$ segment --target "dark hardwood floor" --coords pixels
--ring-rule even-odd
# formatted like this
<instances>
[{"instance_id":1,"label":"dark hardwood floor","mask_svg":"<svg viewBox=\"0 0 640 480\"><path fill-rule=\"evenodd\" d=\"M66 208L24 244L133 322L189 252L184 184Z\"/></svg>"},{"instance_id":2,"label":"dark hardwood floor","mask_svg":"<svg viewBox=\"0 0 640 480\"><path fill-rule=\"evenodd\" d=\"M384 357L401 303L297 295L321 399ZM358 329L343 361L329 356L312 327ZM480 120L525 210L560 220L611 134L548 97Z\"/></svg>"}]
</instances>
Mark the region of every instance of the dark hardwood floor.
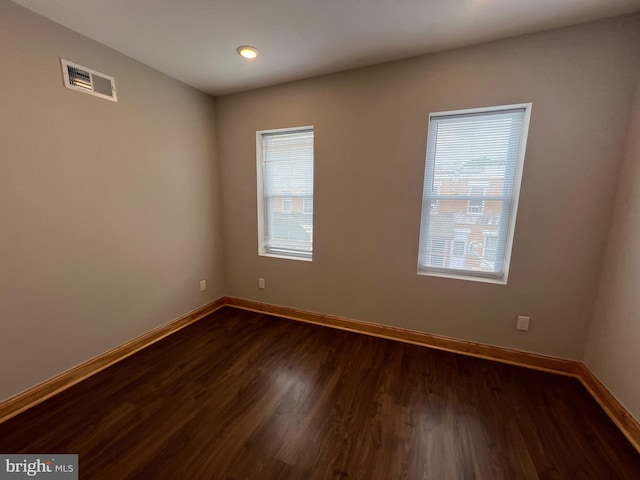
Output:
<instances>
[{"instance_id":1,"label":"dark hardwood floor","mask_svg":"<svg viewBox=\"0 0 640 480\"><path fill-rule=\"evenodd\" d=\"M572 479L640 479L640 456L576 379L278 318L227 307L0 425L0 453L79 453L81 479L133 479L351 479L374 480L409 479Z\"/></svg>"}]
</instances>

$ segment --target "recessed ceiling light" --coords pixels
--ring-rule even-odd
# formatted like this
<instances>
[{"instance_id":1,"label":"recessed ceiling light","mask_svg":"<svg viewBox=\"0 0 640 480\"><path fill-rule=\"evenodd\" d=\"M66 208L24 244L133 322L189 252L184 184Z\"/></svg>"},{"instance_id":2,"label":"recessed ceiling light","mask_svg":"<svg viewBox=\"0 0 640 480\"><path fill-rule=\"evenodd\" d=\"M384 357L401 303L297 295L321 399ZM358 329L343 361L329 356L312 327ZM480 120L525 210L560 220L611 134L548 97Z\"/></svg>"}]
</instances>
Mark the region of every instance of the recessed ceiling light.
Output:
<instances>
[{"instance_id":1,"label":"recessed ceiling light","mask_svg":"<svg viewBox=\"0 0 640 480\"><path fill-rule=\"evenodd\" d=\"M247 59L254 59L256 58L258 54L258 50L254 47L253 46L243 45L244 46L239 46L237 49L238 54Z\"/></svg>"}]
</instances>

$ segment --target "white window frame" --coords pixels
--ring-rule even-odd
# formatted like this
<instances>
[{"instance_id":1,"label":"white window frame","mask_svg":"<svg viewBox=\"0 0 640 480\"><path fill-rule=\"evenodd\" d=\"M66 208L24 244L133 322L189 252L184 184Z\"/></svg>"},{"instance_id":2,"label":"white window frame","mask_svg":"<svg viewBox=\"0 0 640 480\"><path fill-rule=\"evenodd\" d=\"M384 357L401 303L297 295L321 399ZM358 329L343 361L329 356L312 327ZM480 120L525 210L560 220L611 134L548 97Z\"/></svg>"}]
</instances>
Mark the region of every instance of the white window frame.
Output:
<instances>
[{"instance_id":1,"label":"white window frame","mask_svg":"<svg viewBox=\"0 0 640 480\"><path fill-rule=\"evenodd\" d=\"M291 133L309 131L315 132L314 125L309 126L264 130L256 132L257 185L258 249L259 256L263 256L294 260L307 261L312 262L313 251L309 252L294 251L281 249L270 249L267 244L266 239L266 208L267 200L265 195L264 182L264 163L263 136L271 134L284 133ZM283 213L288 213L284 211L285 203L284 198L282 198ZM311 241L313 246L313 235ZM293 197L291 197L291 206L292 202ZM293 192L289 192L294 196Z\"/></svg>"},{"instance_id":2,"label":"white window frame","mask_svg":"<svg viewBox=\"0 0 640 480\"><path fill-rule=\"evenodd\" d=\"M503 258L501 271L495 273L471 270L460 270L438 267L431 267L421 264L421 258L424 253L420 243L424 236L424 241L429 243L429 247L424 250L429 253L432 239L428 237L427 231L429 222L429 217L433 211L431 206L436 196L435 192L427 190L429 185L433 185L434 152L429 151L429 140L427 144L427 155L425 166L424 186L420 234L418 249L418 274L423 275L499 284L507 284L518 206L525 156L532 104L530 103L517 104L432 113L429 116L429 129L427 138L430 139L432 134L432 119L440 117L487 113L515 110L524 110L520 143L520 147L513 172L513 190L507 198L511 198L510 220L507 225L500 226L506 229L505 235L504 256L501 256L500 245L498 245L498 257ZM461 196L455 196L456 200L469 200L469 197ZM492 200L491 196L484 199Z\"/></svg>"}]
</instances>

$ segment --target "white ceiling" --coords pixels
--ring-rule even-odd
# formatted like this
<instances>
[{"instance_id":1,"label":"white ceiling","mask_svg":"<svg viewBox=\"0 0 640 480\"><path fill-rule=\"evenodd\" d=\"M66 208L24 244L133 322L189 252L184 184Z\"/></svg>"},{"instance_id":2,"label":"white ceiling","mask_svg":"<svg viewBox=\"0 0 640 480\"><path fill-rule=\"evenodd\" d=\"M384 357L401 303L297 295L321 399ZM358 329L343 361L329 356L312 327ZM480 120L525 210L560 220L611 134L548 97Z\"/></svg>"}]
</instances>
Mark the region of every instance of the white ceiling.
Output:
<instances>
[{"instance_id":1,"label":"white ceiling","mask_svg":"<svg viewBox=\"0 0 640 480\"><path fill-rule=\"evenodd\" d=\"M640 10L640 0L12 0L17 3L205 92L218 95L414 56L425 53L628 13ZM236 47L243 44L255 45L260 51L260 56L251 63L236 55Z\"/></svg>"}]
</instances>

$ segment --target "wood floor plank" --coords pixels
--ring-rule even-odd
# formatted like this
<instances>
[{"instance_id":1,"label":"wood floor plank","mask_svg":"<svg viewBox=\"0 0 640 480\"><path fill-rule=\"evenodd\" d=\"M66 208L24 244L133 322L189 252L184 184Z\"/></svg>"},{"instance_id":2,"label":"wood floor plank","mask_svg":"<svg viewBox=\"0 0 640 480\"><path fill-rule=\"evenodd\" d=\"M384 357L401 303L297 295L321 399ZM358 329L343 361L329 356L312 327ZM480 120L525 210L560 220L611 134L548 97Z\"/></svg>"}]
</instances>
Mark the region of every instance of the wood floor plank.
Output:
<instances>
[{"instance_id":1,"label":"wood floor plank","mask_svg":"<svg viewBox=\"0 0 640 480\"><path fill-rule=\"evenodd\" d=\"M467 479L471 480L640 479L640 456L576 379L422 347L226 307L0 425L0 451L7 453L79 453L81 478L101 480L127 479L320 480Z\"/></svg>"}]
</instances>

